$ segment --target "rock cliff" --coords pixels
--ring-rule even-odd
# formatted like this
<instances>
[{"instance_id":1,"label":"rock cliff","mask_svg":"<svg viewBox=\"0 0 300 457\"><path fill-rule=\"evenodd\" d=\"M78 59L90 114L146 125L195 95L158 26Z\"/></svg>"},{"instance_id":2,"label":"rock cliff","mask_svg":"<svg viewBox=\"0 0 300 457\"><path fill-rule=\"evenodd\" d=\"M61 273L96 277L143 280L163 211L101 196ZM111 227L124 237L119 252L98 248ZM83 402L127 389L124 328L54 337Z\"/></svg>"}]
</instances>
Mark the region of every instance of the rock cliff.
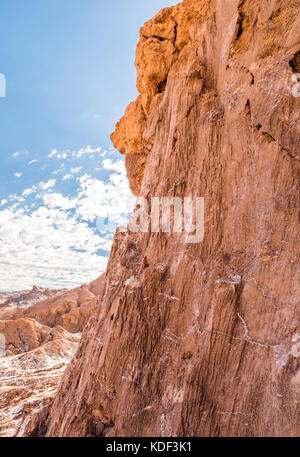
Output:
<instances>
[{"instance_id":1,"label":"rock cliff","mask_svg":"<svg viewBox=\"0 0 300 457\"><path fill-rule=\"evenodd\" d=\"M299 304L299 217L300 98L292 94L293 75L300 72L300 24L299 1L293 0L185 0L178 5L161 11L141 29L136 58L138 99L130 104L112 136L113 143L125 157L131 188L134 194L149 198L153 196L183 197L191 195L205 197L205 237L201 244L186 244L183 234L117 232L106 273L106 284L101 306L85 327L79 348L66 372L54 401L44 409L27 425L24 435L31 436L295 436L299 431Z\"/></svg>"}]
</instances>

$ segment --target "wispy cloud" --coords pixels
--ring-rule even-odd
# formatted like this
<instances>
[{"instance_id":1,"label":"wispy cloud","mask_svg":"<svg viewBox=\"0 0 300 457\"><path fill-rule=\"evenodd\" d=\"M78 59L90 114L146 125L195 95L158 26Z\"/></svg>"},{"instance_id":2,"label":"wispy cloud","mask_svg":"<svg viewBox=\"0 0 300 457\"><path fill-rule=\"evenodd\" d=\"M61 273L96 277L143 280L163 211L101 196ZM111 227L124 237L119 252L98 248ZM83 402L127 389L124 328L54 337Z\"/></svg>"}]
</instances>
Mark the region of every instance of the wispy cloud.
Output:
<instances>
[{"instance_id":1,"label":"wispy cloud","mask_svg":"<svg viewBox=\"0 0 300 457\"><path fill-rule=\"evenodd\" d=\"M42 190L46 190L50 189L54 187L56 183L56 180L54 179L50 179L46 182L40 182L40 184L39 185Z\"/></svg>"},{"instance_id":2,"label":"wispy cloud","mask_svg":"<svg viewBox=\"0 0 300 457\"><path fill-rule=\"evenodd\" d=\"M26 198L27 197L32 194L36 192L37 190L36 186L31 186L33 187L24 190L22 194L22 196Z\"/></svg>"},{"instance_id":3,"label":"wispy cloud","mask_svg":"<svg viewBox=\"0 0 300 457\"><path fill-rule=\"evenodd\" d=\"M83 148L82 148L78 151L73 151L72 153L72 157L77 159L80 158L85 155L92 155L96 153L100 153L102 150L102 148L101 147L93 148L89 145L87 147Z\"/></svg>"},{"instance_id":4,"label":"wispy cloud","mask_svg":"<svg viewBox=\"0 0 300 457\"><path fill-rule=\"evenodd\" d=\"M53 149L47 157L51 159L54 158L58 160L75 159L80 159L84 157L84 156L88 156L92 158L95 157L96 154L100 154L102 150L102 147L93 147L89 145L77 150L69 150L69 149L58 152L57 149Z\"/></svg>"},{"instance_id":5,"label":"wispy cloud","mask_svg":"<svg viewBox=\"0 0 300 457\"><path fill-rule=\"evenodd\" d=\"M63 177L63 181L65 181L70 180L74 178L73 175L69 174L67 174Z\"/></svg>"},{"instance_id":6,"label":"wispy cloud","mask_svg":"<svg viewBox=\"0 0 300 457\"><path fill-rule=\"evenodd\" d=\"M71 168L70 172L73 174L77 174L78 173L82 170L82 166L75 168Z\"/></svg>"},{"instance_id":7,"label":"wispy cloud","mask_svg":"<svg viewBox=\"0 0 300 457\"><path fill-rule=\"evenodd\" d=\"M62 173L65 171L65 165L62 163L59 168L53 171L52 174L55 175Z\"/></svg>"},{"instance_id":8,"label":"wispy cloud","mask_svg":"<svg viewBox=\"0 0 300 457\"><path fill-rule=\"evenodd\" d=\"M52 158L56 156L57 154L57 150L55 149L53 149L48 156L50 158Z\"/></svg>"}]
</instances>

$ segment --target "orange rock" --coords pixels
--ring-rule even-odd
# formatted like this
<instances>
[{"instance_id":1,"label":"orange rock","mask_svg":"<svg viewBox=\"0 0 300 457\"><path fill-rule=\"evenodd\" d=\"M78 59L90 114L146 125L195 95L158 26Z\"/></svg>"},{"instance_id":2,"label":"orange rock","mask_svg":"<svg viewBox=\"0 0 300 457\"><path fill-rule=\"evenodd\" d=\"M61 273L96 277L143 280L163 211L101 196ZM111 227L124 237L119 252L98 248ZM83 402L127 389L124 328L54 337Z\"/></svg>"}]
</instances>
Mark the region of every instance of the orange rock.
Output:
<instances>
[{"instance_id":1,"label":"orange rock","mask_svg":"<svg viewBox=\"0 0 300 457\"><path fill-rule=\"evenodd\" d=\"M153 196L200 196L205 198L205 235L203 243L188 245L183 234L151 233L116 233L106 274L106 283L102 303L84 329L79 348L63 378L53 403L27 424L23 434L33 436L238 436L298 436L299 398L295 387L299 378L300 360L295 349L299 329L299 282L296 277L299 260L299 167L300 122L299 99L291 94L292 77L298 66L300 18L298 5L291 0L269 1L212 2L205 0L185 0L177 6L164 10L143 28L137 52L138 87L142 94L136 103L129 108L113 136L114 143L126 156L129 178L134 193L149 198ZM137 155L148 156L143 166Z\"/></svg>"},{"instance_id":2,"label":"orange rock","mask_svg":"<svg viewBox=\"0 0 300 457\"><path fill-rule=\"evenodd\" d=\"M53 298L42 301L28 308L18 310L15 315L15 318L26 317L34 319L43 324L53 328L57 325L60 325L68 331L72 333L78 333L82 331L84 325L90 316L93 310L97 307L104 285L104 274L99 279L95 281L90 285L84 285Z\"/></svg>"},{"instance_id":3,"label":"orange rock","mask_svg":"<svg viewBox=\"0 0 300 457\"><path fill-rule=\"evenodd\" d=\"M56 329L54 330L40 324L33 319L23 318L12 320L0 321L0 331L5 337L7 351L8 355L14 355L33 350L48 342L53 340L61 336L61 331L64 329Z\"/></svg>"}]
</instances>

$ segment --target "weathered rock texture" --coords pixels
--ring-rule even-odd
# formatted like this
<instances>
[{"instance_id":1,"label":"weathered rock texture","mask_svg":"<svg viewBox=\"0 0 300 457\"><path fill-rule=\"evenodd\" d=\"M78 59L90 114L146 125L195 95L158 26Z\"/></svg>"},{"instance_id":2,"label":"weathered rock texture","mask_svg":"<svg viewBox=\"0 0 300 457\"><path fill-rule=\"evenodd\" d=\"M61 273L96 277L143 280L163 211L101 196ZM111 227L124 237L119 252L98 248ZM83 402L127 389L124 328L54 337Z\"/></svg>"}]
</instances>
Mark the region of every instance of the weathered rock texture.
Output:
<instances>
[{"instance_id":1,"label":"weathered rock texture","mask_svg":"<svg viewBox=\"0 0 300 457\"><path fill-rule=\"evenodd\" d=\"M13 343L11 336L18 333L20 339L20 332L29 335L40 333L43 325L42 334L55 334L52 330L56 327L62 327L70 333L77 333L81 332L85 324L94 310L98 305L102 291L105 285L105 275L102 276L90 284L81 286L75 289L33 304L32 306L18 307L13 306L0 308L0 332L6 336L7 344ZM17 344L17 348L22 349L18 352L26 352L29 350L25 343L25 338L21 333L21 338L26 346ZM41 338L39 338L34 348L41 346Z\"/></svg>"},{"instance_id":2,"label":"weathered rock texture","mask_svg":"<svg viewBox=\"0 0 300 457\"><path fill-rule=\"evenodd\" d=\"M80 338L80 335L72 335L65 331L61 333L59 338L42 345L38 348L22 354L10 357L0 358L0 437L10 437L17 436L20 431L22 435L22 431L34 413L38 412L44 407L50 403L56 392L61 378L65 370L77 349Z\"/></svg>"},{"instance_id":3,"label":"weathered rock texture","mask_svg":"<svg viewBox=\"0 0 300 457\"><path fill-rule=\"evenodd\" d=\"M2 350L0 354L0 436L15 436L23 433L24 428L32 415L49 405L55 394L62 375L76 351L84 325L100 303L106 276L102 276L92 283L35 304L40 289L34 288L31 292L13 296L14 300L5 302L5 307L0 309L0 343L5 341L6 357L2 357ZM57 291L49 291L45 294L43 289L42 296L52 296ZM27 304L31 302L35 303L31 307Z\"/></svg>"},{"instance_id":4,"label":"weathered rock texture","mask_svg":"<svg viewBox=\"0 0 300 457\"><path fill-rule=\"evenodd\" d=\"M299 182L300 98L291 96L292 74L299 71L300 31L299 0L234 0L230 1L186 0L177 6L163 10L142 28L136 61L140 96L127 110L112 136L113 143L125 156L131 187L135 194L145 196L205 196L205 238L203 244L187 245L183 234L142 233L132 234L116 233L106 276L106 286L101 308L85 328L79 349L65 374L54 402L28 425L25 434L56 436L294 436L299 433L299 408L300 362L295 344L299 331L299 278L296 271L299 258Z\"/></svg>"}]
</instances>

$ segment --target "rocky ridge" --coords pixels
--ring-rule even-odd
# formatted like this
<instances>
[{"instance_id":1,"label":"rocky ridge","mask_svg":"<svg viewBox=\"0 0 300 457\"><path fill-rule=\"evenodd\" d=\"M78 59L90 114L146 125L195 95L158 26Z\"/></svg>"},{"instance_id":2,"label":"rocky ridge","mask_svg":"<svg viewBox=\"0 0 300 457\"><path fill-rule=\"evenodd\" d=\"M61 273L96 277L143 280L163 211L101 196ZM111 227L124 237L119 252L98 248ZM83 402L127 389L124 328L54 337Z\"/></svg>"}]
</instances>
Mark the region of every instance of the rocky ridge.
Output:
<instances>
[{"instance_id":1,"label":"rocky ridge","mask_svg":"<svg viewBox=\"0 0 300 457\"><path fill-rule=\"evenodd\" d=\"M12 294L6 300L4 307L0 308L0 343L5 343L5 357L0 353L0 436L15 436L21 433L32 415L40 410L52 400L57 390L60 380L70 361L75 353L79 343L84 325L99 305L104 283L104 275L90 284L82 286L72 291L51 291L34 287L30 293ZM42 298L51 297L38 302L38 295Z\"/></svg>"},{"instance_id":2,"label":"rocky ridge","mask_svg":"<svg viewBox=\"0 0 300 457\"><path fill-rule=\"evenodd\" d=\"M61 294L67 292L67 289L56 290L44 288L36 286L33 286L30 291L12 292L0 292L0 308L11 306L9 307L20 307L31 306L36 303L51 297L54 297Z\"/></svg>"}]
</instances>

